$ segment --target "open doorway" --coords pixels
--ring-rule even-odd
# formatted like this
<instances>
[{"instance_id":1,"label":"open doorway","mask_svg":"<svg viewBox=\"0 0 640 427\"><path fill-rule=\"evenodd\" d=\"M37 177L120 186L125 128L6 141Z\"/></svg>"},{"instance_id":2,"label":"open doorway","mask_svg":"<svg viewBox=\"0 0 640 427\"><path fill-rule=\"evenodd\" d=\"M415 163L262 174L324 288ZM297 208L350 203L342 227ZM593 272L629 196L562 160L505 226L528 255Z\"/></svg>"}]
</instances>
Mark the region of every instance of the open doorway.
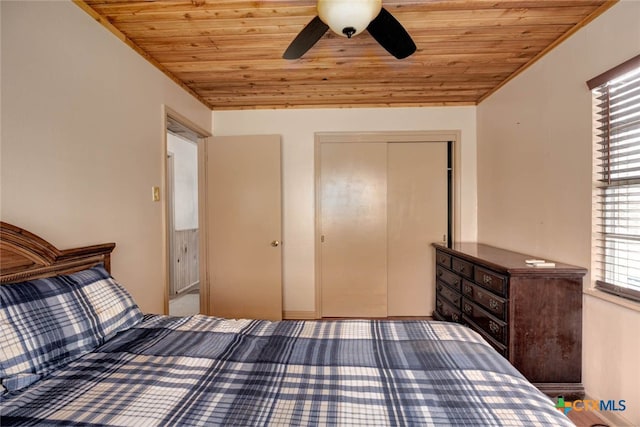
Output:
<instances>
[{"instance_id":1,"label":"open doorway","mask_svg":"<svg viewBox=\"0 0 640 427\"><path fill-rule=\"evenodd\" d=\"M200 242L201 234L201 225L199 196L200 192L199 185L199 144L205 135L201 135L170 115L168 115L166 129L166 164L167 178L166 183L167 205L168 265L168 314L179 316L191 315L201 313L202 286L200 262L201 254Z\"/></svg>"}]
</instances>

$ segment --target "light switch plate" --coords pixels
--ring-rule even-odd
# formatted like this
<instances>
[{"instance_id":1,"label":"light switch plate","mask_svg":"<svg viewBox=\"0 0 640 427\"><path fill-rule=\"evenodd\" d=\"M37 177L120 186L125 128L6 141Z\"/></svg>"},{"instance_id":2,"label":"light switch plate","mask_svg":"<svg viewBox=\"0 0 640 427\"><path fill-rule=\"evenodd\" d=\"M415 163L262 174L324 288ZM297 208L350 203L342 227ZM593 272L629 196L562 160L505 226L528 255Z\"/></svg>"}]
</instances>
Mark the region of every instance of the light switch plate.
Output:
<instances>
[{"instance_id":1,"label":"light switch plate","mask_svg":"<svg viewBox=\"0 0 640 427\"><path fill-rule=\"evenodd\" d=\"M152 187L152 201L160 201L160 188L156 186Z\"/></svg>"}]
</instances>

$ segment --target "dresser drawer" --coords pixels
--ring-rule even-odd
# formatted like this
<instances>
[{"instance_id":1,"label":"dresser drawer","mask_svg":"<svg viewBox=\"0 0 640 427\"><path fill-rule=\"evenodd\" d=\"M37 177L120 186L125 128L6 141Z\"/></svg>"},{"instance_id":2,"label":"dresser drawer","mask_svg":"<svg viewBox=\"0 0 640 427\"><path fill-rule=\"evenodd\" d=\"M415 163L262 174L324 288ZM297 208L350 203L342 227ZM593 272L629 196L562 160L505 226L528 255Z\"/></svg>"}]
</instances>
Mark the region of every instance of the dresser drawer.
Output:
<instances>
[{"instance_id":1,"label":"dresser drawer","mask_svg":"<svg viewBox=\"0 0 640 427\"><path fill-rule=\"evenodd\" d=\"M468 316L463 315L463 319L468 326L473 330L477 332L499 353L504 357L508 359L509 355L507 346L498 342L488 334L481 328L473 323L473 321L467 317Z\"/></svg>"},{"instance_id":2,"label":"dresser drawer","mask_svg":"<svg viewBox=\"0 0 640 427\"><path fill-rule=\"evenodd\" d=\"M507 281L505 277L489 270L476 266L474 273L474 279L476 283L488 289L493 291L501 296L506 296L506 283Z\"/></svg>"},{"instance_id":3,"label":"dresser drawer","mask_svg":"<svg viewBox=\"0 0 640 427\"><path fill-rule=\"evenodd\" d=\"M465 277L469 278L473 278L473 264L454 257L452 257L452 270L457 273Z\"/></svg>"},{"instance_id":4,"label":"dresser drawer","mask_svg":"<svg viewBox=\"0 0 640 427\"><path fill-rule=\"evenodd\" d=\"M498 319L506 321L506 300L478 286L467 280L463 280L462 287L462 293L469 300L474 302L489 310L491 314L495 315Z\"/></svg>"},{"instance_id":5,"label":"dresser drawer","mask_svg":"<svg viewBox=\"0 0 640 427\"><path fill-rule=\"evenodd\" d=\"M451 266L451 256L441 251L436 250L436 263L440 265L447 267L445 268L450 268Z\"/></svg>"},{"instance_id":6,"label":"dresser drawer","mask_svg":"<svg viewBox=\"0 0 640 427\"><path fill-rule=\"evenodd\" d=\"M461 300L461 295L449 287L441 281L437 279L436 290L438 296L444 298L453 305L457 308L460 308Z\"/></svg>"},{"instance_id":7,"label":"dresser drawer","mask_svg":"<svg viewBox=\"0 0 640 427\"><path fill-rule=\"evenodd\" d=\"M462 322L462 316L460 310L447 302L446 300L437 296L436 299L436 310L446 321Z\"/></svg>"},{"instance_id":8,"label":"dresser drawer","mask_svg":"<svg viewBox=\"0 0 640 427\"><path fill-rule=\"evenodd\" d=\"M445 269L437 265L436 270L436 278L441 280L454 289L460 292L460 288L462 279L457 275L448 270Z\"/></svg>"},{"instance_id":9,"label":"dresser drawer","mask_svg":"<svg viewBox=\"0 0 640 427\"><path fill-rule=\"evenodd\" d=\"M491 315L491 314L466 298L463 298L462 307L462 311L466 317L470 319L473 323L482 329L493 338L497 340L498 342L506 345L508 335L507 328L507 324Z\"/></svg>"}]
</instances>

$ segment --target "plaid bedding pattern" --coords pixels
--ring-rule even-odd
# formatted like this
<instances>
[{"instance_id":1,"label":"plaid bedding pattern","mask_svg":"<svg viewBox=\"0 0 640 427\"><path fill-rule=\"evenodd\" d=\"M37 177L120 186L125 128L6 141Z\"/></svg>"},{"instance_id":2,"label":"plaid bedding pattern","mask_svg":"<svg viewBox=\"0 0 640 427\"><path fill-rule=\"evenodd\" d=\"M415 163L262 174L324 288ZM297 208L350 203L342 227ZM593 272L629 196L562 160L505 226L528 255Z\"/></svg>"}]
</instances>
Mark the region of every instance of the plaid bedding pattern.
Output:
<instances>
[{"instance_id":1,"label":"plaid bedding pattern","mask_svg":"<svg viewBox=\"0 0 640 427\"><path fill-rule=\"evenodd\" d=\"M138 307L126 290L116 283L103 266L99 266L71 274L0 286L0 381L6 390L17 390L36 381L43 375L93 350L118 332L129 328L142 320L143 316Z\"/></svg>"},{"instance_id":2,"label":"plaid bedding pattern","mask_svg":"<svg viewBox=\"0 0 640 427\"><path fill-rule=\"evenodd\" d=\"M204 316L176 317L150 315L140 324L116 336L97 350L78 359L25 390L2 398L2 425L155 425L159 426L200 425L276 426L287 425L445 426L573 426L561 412L475 333L459 325L440 322L412 321L351 320L326 322L302 321L273 322L252 320L226 320Z\"/></svg>"}]
</instances>

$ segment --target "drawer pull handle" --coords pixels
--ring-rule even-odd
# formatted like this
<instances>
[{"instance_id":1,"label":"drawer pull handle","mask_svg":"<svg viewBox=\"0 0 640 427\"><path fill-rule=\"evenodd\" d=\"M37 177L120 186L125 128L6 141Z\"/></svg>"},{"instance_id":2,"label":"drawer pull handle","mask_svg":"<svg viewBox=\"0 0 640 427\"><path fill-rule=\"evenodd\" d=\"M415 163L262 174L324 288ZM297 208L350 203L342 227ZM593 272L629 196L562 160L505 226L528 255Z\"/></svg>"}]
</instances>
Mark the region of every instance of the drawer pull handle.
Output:
<instances>
[{"instance_id":1,"label":"drawer pull handle","mask_svg":"<svg viewBox=\"0 0 640 427\"><path fill-rule=\"evenodd\" d=\"M438 284L437 287L437 291L440 292L443 290L443 286L440 284Z\"/></svg>"},{"instance_id":2,"label":"drawer pull handle","mask_svg":"<svg viewBox=\"0 0 640 427\"><path fill-rule=\"evenodd\" d=\"M489 305L491 309L495 310L497 309L499 304L498 303L496 300L492 299L489 300Z\"/></svg>"},{"instance_id":3,"label":"drawer pull handle","mask_svg":"<svg viewBox=\"0 0 640 427\"><path fill-rule=\"evenodd\" d=\"M438 270L437 273L437 274L440 278L443 274L443 271L442 270Z\"/></svg>"},{"instance_id":4,"label":"drawer pull handle","mask_svg":"<svg viewBox=\"0 0 640 427\"><path fill-rule=\"evenodd\" d=\"M440 262L444 264L445 262L446 264L447 258L442 257Z\"/></svg>"},{"instance_id":5,"label":"drawer pull handle","mask_svg":"<svg viewBox=\"0 0 640 427\"><path fill-rule=\"evenodd\" d=\"M489 324L489 328L492 333L497 334L499 334L498 333L500 329L498 325L492 321L490 321Z\"/></svg>"},{"instance_id":6,"label":"drawer pull handle","mask_svg":"<svg viewBox=\"0 0 640 427\"><path fill-rule=\"evenodd\" d=\"M453 313L452 315L452 319L457 322L459 319L459 317L457 313Z\"/></svg>"},{"instance_id":7,"label":"drawer pull handle","mask_svg":"<svg viewBox=\"0 0 640 427\"><path fill-rule=\"evenodd\" d=\"M459 281L457 280L452 283L454 286L458 286L459 285Z\"/></svg>"},{"instance_id":8,"label":"drawer pull handle","mask_svg":"<svg viewBox=\"0 0 640 427\"><path fill-rule=\"evenodd\" d=\"M440 311L442 309L442 305L443 305L441 301L437 301L437 306Z\"/></svg>"},{"instance_id":9,"label":"drawer pull handle","mask_svg":"<svg viewBox=\"0 0 640 427\"><path fill-rule=\"evenodd\" d=\"M492 277L487 275L483 275L483 280L484 284L491 284L492 282Z\"/></svg>"},{"instance_id":10,"label":"drawer pull handle","mask_svg":"<svg viewBox=\"0 0 640 427\"><path fill-rule=\"evenodd\" d=\"M464 272L465 271L465 267L463 266L462 265L459 269L460 272Z\"/></svg>"},{"instance_id":11,"label":"drawer pull handle","mask_svg":"<svg viewBox=\"0 0 640 427\"><path fill-rule=\"evenodd\" d=\"M464 305L464 309L465 313L470 314L471 314L473 310L471 306L470 305L465 303Z\"/></svg>"},{"instance_id":12,"label":"drawer pull handle","mask_svg":"<svg viewBox=\"0 0 640 427\"><path fill-rule=\"evenodd\" d=\"M472 287L468 285L465 284L463 288L464 293L467 294L472 294Z\"/></svg>"}]
</instances>

